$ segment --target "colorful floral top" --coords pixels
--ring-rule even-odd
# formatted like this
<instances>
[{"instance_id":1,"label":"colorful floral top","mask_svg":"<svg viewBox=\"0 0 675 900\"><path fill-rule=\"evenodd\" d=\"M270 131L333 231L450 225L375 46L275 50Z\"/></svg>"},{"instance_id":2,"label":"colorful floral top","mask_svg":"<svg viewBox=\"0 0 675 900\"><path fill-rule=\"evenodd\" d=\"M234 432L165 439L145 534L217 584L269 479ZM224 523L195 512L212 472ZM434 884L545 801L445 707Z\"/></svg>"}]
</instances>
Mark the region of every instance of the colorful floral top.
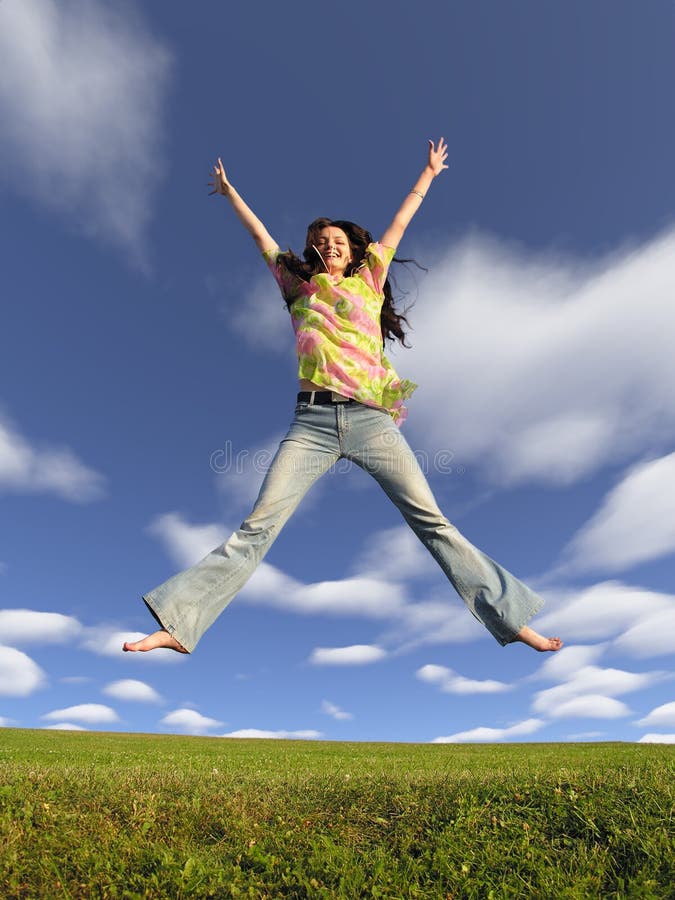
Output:
<instances>
[{"instance_id":1,"label":"colorful floral top","mask_svg":"<svg viewBox=\"0 0 675 900\"><path fill-rule=\"evenodd\" d=\"M378 243L372 243L367 247L364 261L355 274L342 278L324 273L314 274L308 282L289 272L281 262L279 250L264 251L263 255L273 274L285 299L289 300L292 323L295 333L300 377L368 405L386 410L400 427L408 413L403 403L418 386L409 380L399 378L383 352L380 322L384 285L395 250Z\"/></svg>"}]
</instances>

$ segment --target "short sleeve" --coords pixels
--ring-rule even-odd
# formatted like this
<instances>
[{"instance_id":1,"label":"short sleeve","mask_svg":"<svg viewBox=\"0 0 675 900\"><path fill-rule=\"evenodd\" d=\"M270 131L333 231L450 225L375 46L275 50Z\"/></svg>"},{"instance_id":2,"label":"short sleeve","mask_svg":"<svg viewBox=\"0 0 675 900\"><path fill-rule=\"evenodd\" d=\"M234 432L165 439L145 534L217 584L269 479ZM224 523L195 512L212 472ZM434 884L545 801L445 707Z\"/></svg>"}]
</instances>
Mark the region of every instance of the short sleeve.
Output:
<instances>
[{"instance_id":1,"label":"short sleeve","mask_svg":"<svg viewBox=\"0 0 675 900\"><path fill-rule=\"evenodd\" d=\"M390 265L395 254L395 248L387 247L380 243L370 243L367 248L363 263L359 270L359 274L378 295L383 292Z\"/></svg>"},{"instance_id":2,"label":"short sleeve","mask_svg":"<svg viewBox=\"0 0 675 900\"><path fill-rule=\"evenodd\" d=\"M278 285L282 295L287 300L292 300L299 296L301 292L299 289L303 282L301 278L289 272L280 259L283 255L279 249L265 250L262 255Z\"/></svg>"}]
</instances>

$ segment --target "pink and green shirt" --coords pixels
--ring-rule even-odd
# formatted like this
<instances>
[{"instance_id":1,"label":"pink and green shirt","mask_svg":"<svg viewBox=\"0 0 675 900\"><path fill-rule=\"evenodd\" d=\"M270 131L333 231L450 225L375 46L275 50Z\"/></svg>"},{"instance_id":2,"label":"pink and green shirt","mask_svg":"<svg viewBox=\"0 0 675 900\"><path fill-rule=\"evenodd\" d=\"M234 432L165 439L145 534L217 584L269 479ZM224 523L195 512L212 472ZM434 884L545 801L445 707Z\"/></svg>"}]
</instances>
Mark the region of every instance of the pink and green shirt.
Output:
<instances>
[{"instance_id":1,"label":"pink and green shirt","mask_svg":"<svg viewBox=\"0 0 675 900\"><path fill-rule=\"evenodd\" d=\"M399 427L406 418L407 410L403 403L418 386L410 380L400 379L383 352L380 322L384 285L395 250L378 243L372 243L367 247L364 261L355 274L342 278L324 273L314 274L308 282L289 272L280 260L280 250L265 251L263 255L273 274L285 299L289 301L292 324L295 332L299 366L298 376L367 405L387 410Z\"/></svg>"}]
</instances>

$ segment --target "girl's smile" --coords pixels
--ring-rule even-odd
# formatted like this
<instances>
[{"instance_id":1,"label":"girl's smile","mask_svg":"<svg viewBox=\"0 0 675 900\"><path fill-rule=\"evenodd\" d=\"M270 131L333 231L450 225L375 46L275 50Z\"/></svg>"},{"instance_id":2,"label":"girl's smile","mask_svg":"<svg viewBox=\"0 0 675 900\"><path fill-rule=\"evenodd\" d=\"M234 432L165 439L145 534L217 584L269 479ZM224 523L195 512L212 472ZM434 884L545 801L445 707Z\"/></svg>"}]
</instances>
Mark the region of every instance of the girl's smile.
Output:
<instances>
[{"instance_id":1,"label":"girl's smile","mask_svg":"<svg viewBox=\"0 0 675 900\"><path fill-rule=\"evenodd\" d=\"M351 248L347 236L343 230L335 226L329 226L322 229L319 234L316 247L329 274L334 275L343 275L352 260Z\"/></svg>"}]
</instances>

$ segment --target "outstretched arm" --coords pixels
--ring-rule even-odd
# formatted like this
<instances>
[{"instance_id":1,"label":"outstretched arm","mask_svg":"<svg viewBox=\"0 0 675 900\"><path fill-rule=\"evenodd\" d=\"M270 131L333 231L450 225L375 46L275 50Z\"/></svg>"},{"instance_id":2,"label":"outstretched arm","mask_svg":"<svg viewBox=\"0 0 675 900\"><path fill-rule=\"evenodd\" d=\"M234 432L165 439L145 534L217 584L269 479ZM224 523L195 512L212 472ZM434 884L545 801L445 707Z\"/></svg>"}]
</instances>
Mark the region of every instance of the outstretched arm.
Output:
<instances>
[{"instance_id":1,"label":"outstretched arm","mask_svg":"<svg viewBox=\"0 0 675 900\"><path fill-rule=\"evenodd\" d=\"M208 185L213 188L209 195L217 193L227 197L237 217L252 237L257 245L261 252L278 249L278 244L270 235L264 225L251 210L228 180L221 159L218 157L218 165L214 166L213 179Z\"/></svg>"},{"instance_id":2,"label":"outstretched arm","mask_svg":"<svg viewBox=\"0 0 675 900\"><path fill-rule=\"evenodd\" d=\"M447 144L442 136L435 148L433 141L429 140L428 162L410 193L405 198L389 227L385 231L380 242L385 246L396 249L408 225L420 206L434 178L448 167L445 163L447 156Z\"/></svg>"}]
</instances>

